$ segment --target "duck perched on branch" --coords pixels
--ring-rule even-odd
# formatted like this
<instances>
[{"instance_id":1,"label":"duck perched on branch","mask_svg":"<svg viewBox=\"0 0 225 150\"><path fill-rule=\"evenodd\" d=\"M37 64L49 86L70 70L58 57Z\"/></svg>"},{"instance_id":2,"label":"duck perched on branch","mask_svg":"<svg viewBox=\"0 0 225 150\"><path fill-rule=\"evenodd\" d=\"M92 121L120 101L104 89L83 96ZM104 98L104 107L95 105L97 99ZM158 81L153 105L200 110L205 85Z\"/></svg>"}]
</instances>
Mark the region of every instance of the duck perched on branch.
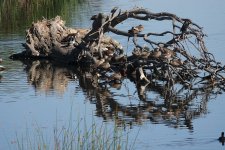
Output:
<instances>
[{"instance_id":1,"label":"duck perched on branch","mask_svg":"<svg viewBox=\"0 0 225 150\"><path fill-rule=\"evenodd\" d=\"M11 58L30 59L44 58L49 59L67 64L79 65L80 64L88 64L93 67L93 71L99 71L100 75L109 72L123 72L122 76L135 74L136 81L143 81L149 83L153 80L161 80L173 85L177 82L189 87L194 88L194 80L198 84L198 80L192 79L201 76L195 75L199 73L213 75L213 86L217 85L221 88L224 88L225 81L224 74L225 76L224 66L215 60L213 54L209 53L204 43L204 34L201 27L189 19L179 17L173 13L164 12L154 13L148 10L141 8L136 8L124 11L116 7L111 10L108 14L99 13L90 17L93 22L90 30L80 29L74 29L66 27L64 21L59 17L48 20L44 19L33 24L27 31L25 46L26 50L19 54L12 55ZM104 34L109 32L129 38L133 36L133 45L134 49L131 55L124 54L121 43ZM153 20L160 22L167 21L171 21L172 25L165 31L157 33L144 27L147 23L151 24ZM145 24L141 24L128 28L131 30L117 28L118 25L127 21L127 19L134 19L140 21L145 21ZM190 45L192 48L188 49ZM208 86L211 87L210 83Z\"/></svg>"}]
</instances>

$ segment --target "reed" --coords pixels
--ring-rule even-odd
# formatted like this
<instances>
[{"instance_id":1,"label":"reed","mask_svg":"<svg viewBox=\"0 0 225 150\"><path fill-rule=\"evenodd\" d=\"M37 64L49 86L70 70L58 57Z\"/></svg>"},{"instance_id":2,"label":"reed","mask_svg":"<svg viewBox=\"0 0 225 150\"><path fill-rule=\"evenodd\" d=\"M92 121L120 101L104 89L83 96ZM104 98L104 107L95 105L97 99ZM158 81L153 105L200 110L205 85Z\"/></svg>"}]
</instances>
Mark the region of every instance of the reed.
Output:
<instances>
[{"instance_id":1,"label":"reed","mask_svg":"<svg viewBox=\"0 0 225 150\"><path fill-rule=\"evenodd\" d=\"M81 3L85 3L85 1L80 2L79 0L0 0L0 32L4 32L6 34L13 34L17 33L24 34L25 29L28 28L33 21L42 19L42 17L48 18L49 19L55 17L56 15L60 15L65 20L70 21L71 19L70 12L68 8L77 6Z\"/></svg>"},{"instance_id":2,"label":"reed","mask_svg":"<svg viewBox=\"0 0 225 150\"><path fill-rule=\"evenodd\" d=\"M58 127L57 123L53 130L53 137L51 138L45 129L42 128L37 125L34 130L30 131L27 129L24 135L20 136L16 135L17 140L16 149L21 150L79 150L118 150L122 149L126 150L129 149L133 149L135 141L133 142L129 141L129 131L124 131L120 126L119 128L116 124L110 125L104 122L98 124L93 118L90 124L85 119L81 119L73 123L71 119L66 126Z\"/></svg>"}]
</instances>

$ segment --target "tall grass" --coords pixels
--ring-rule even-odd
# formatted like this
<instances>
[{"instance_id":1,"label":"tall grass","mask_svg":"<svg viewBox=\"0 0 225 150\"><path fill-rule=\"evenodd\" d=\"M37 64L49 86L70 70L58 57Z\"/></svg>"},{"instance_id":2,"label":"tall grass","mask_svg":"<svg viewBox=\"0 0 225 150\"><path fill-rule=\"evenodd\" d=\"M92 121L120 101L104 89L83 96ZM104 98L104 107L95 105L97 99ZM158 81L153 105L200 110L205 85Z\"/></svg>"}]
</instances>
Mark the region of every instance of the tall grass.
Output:
<instances>
[{"instance_id":1,"label":"tall grass","mask_svg":"<svg viewBox=\"0 0 225 150\"><path fill-rule=\"evenodd\" d=\"M59 15L63 17L63 19L68 21L71 20L71 11L71 7L77 6L81 3L85 3L85 1L75 0L0 0L0 32L2 32L6 34L13 34L17 33L24 34L25 29L31 25L33 21L36 21L42 19L42 17L48 18L49 19Z\"/></svg>"},{"instance_id":2,"label":"tall grass","mask_svg":"<svg viewBox=\"0 0 225 150\"><path fill-rule=\"evenodd\" d=\"M38 127L38 126L32 131L27 130L25 134L21 136L17 136L17 141L16 148L19 150L118 150L122 149L125 150L129 149L133 149L135 141L129 141L129 131L125 131L120 127L114 124L113 126L103 122L97 124L93 118L91 124L87 123L86 119L81 119L73 124L73 122L69 121L68 125L60 127L56 124L53 130L53 138L45 133L45 129Z\"/></svg>"}]
</instances>

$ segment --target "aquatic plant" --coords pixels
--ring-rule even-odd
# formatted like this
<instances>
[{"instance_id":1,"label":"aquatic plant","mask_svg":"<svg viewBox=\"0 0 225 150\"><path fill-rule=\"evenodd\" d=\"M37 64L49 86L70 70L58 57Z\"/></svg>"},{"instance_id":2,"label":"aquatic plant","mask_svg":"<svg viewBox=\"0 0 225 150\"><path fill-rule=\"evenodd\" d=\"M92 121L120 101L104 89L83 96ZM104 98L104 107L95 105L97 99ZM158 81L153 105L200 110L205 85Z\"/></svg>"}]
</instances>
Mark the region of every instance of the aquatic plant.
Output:
<instances>
[{"instance_id":1,"label":"aquatic plant","mask_svg":"<svg viewBox=\"0 0 225 150\"><path fill-rule=\"evenodd\" d=\"M26 132L20 135L16 134L16 139L17 139L15 143L16 149L23 150L53 150L51 149L60 150L97 150L95 149L104 150L133 149L135 145L135 141L131 142L129 140L129 131L125 131L120 127L116 125L112 128L107 125L108 124L104 123L99 124L94 121L89 125L85 119L79 119L75 124L71 121L66 125L61 127L55 126L53 133L53 139L48 133L50 132L42 128L37 125L34 130L30 130L26 129Z\"/></svg>"}]
</instances>

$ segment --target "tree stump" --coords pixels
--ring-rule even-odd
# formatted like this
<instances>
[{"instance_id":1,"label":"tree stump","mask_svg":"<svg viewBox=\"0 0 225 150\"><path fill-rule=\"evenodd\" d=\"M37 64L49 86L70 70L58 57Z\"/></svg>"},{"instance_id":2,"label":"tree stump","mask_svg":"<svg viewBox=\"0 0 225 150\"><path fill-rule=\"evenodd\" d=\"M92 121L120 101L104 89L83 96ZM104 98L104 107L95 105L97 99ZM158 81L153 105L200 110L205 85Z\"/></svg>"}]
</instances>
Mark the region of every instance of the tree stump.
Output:
<instances>
[{"instance_id":1,"label":"tree stump","mask_svg":"<svg viewBox=\"0 0 225 150\"><path fill-rule=\"evenodd\" d=\"M10 58L15 59L49 59L59 63L83 66L87 67L87 65L92 68L92 71L99 74L99 78L105 78L106 71L112 74L120 74L122 78L126 76L134 76L137 83L149 83L152 81L164 81L172 87L177 84L181 84L186 87L191 88L198 88L199 83L204 83L204 86L212 87L216 86L224 89L224 85L225 81L224 76L224 67L221 63L216 61L212 53L207 50L204 41L205 34L203 33L202 28L190 19L185 18L181 18L173 14L165 12L155 13L142 8L136 8L122 12L122 9L115 8L108 14L100 13L91 17L93 21L91 30L83 29L74 29L66 27L64 21L58 16L50 20L44 19L33 24L26 32L26 43L23 44L26 50L21 53L12 55ZM123 31L115 27L124 22L129 18L151 22L152 21L171 21L171 26L170 30L159 33L145 31L144 25L139 25L132 27L127 31ZM134 46L132 55L128 56L124 54L123 49L119 42L105 35L106 32L111 32L115 34L127 37L128 41L132 37ZM167 42L159 41L155 41L150 37L165 37L170 35ZM141 45L136 41L141 38L146 42L145 45ZM114 80L111 76L109 80Z\"/></svg>"}]
</instances>

